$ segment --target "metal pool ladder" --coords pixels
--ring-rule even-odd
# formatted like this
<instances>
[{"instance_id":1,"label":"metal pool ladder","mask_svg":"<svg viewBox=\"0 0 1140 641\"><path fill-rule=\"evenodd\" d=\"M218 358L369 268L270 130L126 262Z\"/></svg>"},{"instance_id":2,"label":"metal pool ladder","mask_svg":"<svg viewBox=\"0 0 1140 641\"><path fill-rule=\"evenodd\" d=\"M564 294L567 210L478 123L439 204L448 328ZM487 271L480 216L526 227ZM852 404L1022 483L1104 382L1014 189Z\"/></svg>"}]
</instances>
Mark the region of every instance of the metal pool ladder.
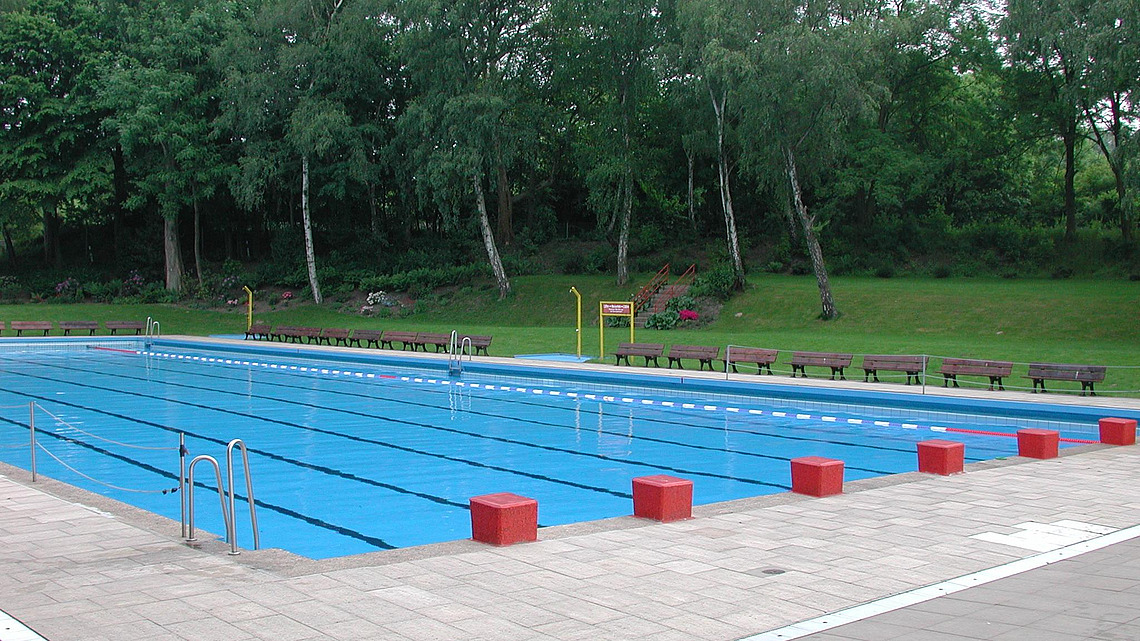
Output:
<instances>
[{"instance_id":1,"label":"metal pool ladder","mask_svg":"<svg viewBox=\"0 0 1140 641\"><path fill-rule=\"evenodd\" d=\"M229 483L228 502L227 506L226 493L219 465L216 459L208 455L199 455L189 463L187 484L188 524L189 529L186 541L195 541L194 522L194 467L201 461L208 461L215 472L222 515L226 530L226 537L230 545L230 555L238 555L235 521L235 499L233 465L233 451L237 447L241 452L254 543L253 550L259 549L259 535L257 522L255 501L246 447L242 439L232 439L227 446L226 462L227 466L227 478Z\"/></svg>"},{"instance_id":2,"label":"metal pool ladder","mask_svg":"<svg viewBox=\"0 0 1140 641\"><path fill-rule=\"evenodd\" d=\"M449 375L454 376L462 375L462 358L465 352L471 359L472 343L470 336L463 336L461 343L459 340L457 330L452 330L449 349L448 369Z\"/></svg>"}]
</instances>

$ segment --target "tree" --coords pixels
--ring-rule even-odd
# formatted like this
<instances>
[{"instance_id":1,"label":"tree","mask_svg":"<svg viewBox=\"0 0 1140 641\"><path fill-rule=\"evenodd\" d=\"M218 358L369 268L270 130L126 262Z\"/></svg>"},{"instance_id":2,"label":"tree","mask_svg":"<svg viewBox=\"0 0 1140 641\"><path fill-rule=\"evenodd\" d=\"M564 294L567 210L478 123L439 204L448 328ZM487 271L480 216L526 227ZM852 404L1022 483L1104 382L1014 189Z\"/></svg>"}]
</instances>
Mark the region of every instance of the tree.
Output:
<instances>
[{"instance_id":1,"label":"tree","mask_svg":"<svg viewBox=\"0 0 1140 641\"><path fill-rule=\"evenodd\" d=\"M755 11L758 35L749 51L749 80L743 100L742 141L745 158L760 180L787 196L800 224L819 289L823 319L828 320L838 317L818 236L824 222L808 208L803 186L816 183L828 172L847 121L870 104L870 88L862 77L858 61L863 60L867 42L864 29L865 6L860 2L823 3L778 0L764 3Z\"/></svg>"},{"instance_id":2,"label":"tree","mask_svg":"<svg viewBox=\"0 0 1140 641\"><path fill-rule=\"evenodd\" d=\"M502 298L510 293L510 281L503 266L487 207L486 184L497 182L501 235L510 233L511 200L507 168L518 155L520 141L533 138L532 125L520 116L527 110L527 86L539 81L542 23L547 8L544 2L509 0L408 0L401 8L406 27L401 39L418 93L398 123L403 146L413 164L412 173L420 195L440 208L453 225L468 218L459 214L473 205L481 239Z\"/></svg>"},{"instance_id":3,"label":"tree","mask_svg":"<svg viewBox=\"0 0 1140 641\"><path fill-rule=\"evenodd\" d=\"M566 32L565 82L578 86L574 103L579 131L579 152L591 205L610 236L617 227L617 283L625 285L629 278L628 253L636 186L649 170L643 139L646 104L660 95L659 73L655 66L672 17L671 5L658 0L567 0L559 5L560 21Z\"/></svg>"},{"instance_id":4,"label":"tree","mask_svg":"<svg viewBox=\"0 0 1140 641\"><path fill-rule=\"evenodd\" d=\"M251 210L264 206L267 191L279 190L300 195L306 274L315 303L323 301L317 269L312 204L343 196L347 182L367 184L375 178L370 164L378 158L376 120L391 110L389 93L394 85L381 43L390 37L393 21L380 2L369 0L291 0L263 5L242 29L232 31L213 56L224 77L222 113L217 121L217 131L238 148L238 161L229 186L239 205ZM325 179L315 193L311 186L318 178Z\"/></svg>"},{"instance_id":5,"label":"tree","mask_svg":"<svg viewBox=\"0 0 1140 641\"><path fill-rule=\"evenodd\" d=\"M732 264L735 289L742 290L745 283L744 267L739 246L732 196L731 180L736 161L730 148L734 141L734 127L739 115L738 86L748 67L747 50L754 34L748 28L756 22L750 17L751 3L734 0L680 0L678 7L679 20L683 28L685 49L694 73L705 86L715 120L715 151L718 177L717 184L724 216L727 247Z\"/></svg>"},{"instance_id":6,"label":"tree","mask_svg":"<svg viewBox=\"0 0 1140 641\"><path fill-rule=\"evenodd\" d=\"M225 5L214 1L197 6L180 6L158 1L136 3L126 16L122 51L105 68L100 85L100 101L110 112L103 125L115 133L128 161L134 190L127 204L136 209L153 208L163 219L166 289L181 292L183 272L182 244L178 232L178 219L188 208L194 213L194 260L198 283L202 285L201 231L200 202L211 197L224 176L219 148L211 136L212 122L217 114L218 79L209 68L209 52L220 43L231 17Z\"/></svg>"},{"instance_id":7,"label":"tree","mask_svg":"<svg viewBox=\"0 0 1140 641\"><path fill-rule=\"evenodd\" d=\"M89 2L67 2L60 0L34 0L23 9L0 13L0 151L0 197L41 213L45 264L59 267L63 260L59 240L63 211L98 202L109 190L108 156L102 155L98 124L101 114L94 102L94 64L101 51L94 8Z\"/></svg>"}]
</instances>

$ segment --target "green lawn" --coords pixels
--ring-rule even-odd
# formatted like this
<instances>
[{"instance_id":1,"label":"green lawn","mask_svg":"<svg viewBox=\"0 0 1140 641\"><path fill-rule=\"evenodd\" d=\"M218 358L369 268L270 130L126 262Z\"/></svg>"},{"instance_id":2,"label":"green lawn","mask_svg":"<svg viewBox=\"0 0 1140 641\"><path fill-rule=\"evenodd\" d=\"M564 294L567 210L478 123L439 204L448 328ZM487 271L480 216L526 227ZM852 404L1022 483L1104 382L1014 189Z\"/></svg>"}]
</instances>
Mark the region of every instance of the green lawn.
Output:
<instances>
[{"instance_id":1,"label":"green lawn","mask_svg":"<svg viewBox=\"0 0 1140 641\"><path fill-rule=\"evenodd\" d=\"M806 350L860 353L911 353L1010 360L1088 363L1130 367L1140 365L1140 282L1123 281L878 278L834 278L832 287L842 317L829 323L818 320L818 293L814 277L753 275L747 291L725 304L717 321L697 330L637 330L637 341L718 345L733 344L775 348L784 351ZM514 295L499 302L491 285L483 284L456 289L420 302L421 311L403 319L372 317L337 311L342 305L333 302L320 307L295 301L255 315L256 321L278 324L449 332L453 329L496 336L491 352L496 355L575 351L575 299L569 288L574 285L583 296L583 354L598 356L599 336L596 322L599 300L626 300L637 286L615 287L610 276L534 276L513 278ZM0 305L0 320L70 320L159 319L164 334L203 335L244 331L245 309L201 310L172 305L41 304ZM1140 395L1140 369L1113 369L1100 389ZM605 331L608 347L627 339L629 330L612 328ZM1015 369L1015 384L1026 384ZM643 282L649 274L638 276L634 282Z\"/></svg>"}]
</instances>

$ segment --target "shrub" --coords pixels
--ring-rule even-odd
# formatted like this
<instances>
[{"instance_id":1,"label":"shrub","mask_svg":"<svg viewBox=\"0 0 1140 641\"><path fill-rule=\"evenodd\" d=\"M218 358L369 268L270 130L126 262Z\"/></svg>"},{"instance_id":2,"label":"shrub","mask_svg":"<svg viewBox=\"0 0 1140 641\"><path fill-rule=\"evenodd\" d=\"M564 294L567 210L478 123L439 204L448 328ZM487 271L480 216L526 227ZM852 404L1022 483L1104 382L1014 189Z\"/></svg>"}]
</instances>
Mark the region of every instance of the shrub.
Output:
<instances>
[{"instance_id":1,"label":"shrub","mask_svg":"<svg viewBox=\"0 0 1140 641\"><path fill-rule=\"evenodd\" d=\"M893 266L889 264L883 264L876 268L875 272L875 276L879 278L887 279L891 278L895 275L895 271Z\"/></svg>"},{"instance_id":2,"label":"shrub","mask_svg":"<svg viewBox=\"0 0 1140 641\"><path fill-rule=\"evenodd\" d=\"M697 305L695 298L687 293L670 299L666 305L666 309L672 311L689 310L694 309Z\"/></svg>"},{"instance_id":3,"label":"shrub","mask_svg":"<svg viewBox=\"0 0 1140 641\"><path fill-rule=\"evenodd\" d=\"M947 265L942 264L935 267L933 272L933 276L938 279L942 279L949 278L952 273L952 269Z\"/></svg>"},{"instance_id":4,"label":"shrub","mask_svg":"<svg viewBox=\"0 0 1140 641\"><path fill-rule=\"evenodd\" d=\"M733 294L734 274L731 265L723 263L715 266L711 269L702 273L696 278L690 291L692 297L708 297L726 301Z\"/></svg>"},{"instance_id":5,"label":"shrub","mask_svg":"<svg viewBox=\"0 0 1140 641\"><path fill-rule=\"evenodd\" d=\"M667 330L674 329L680 321L680 316L678 312L670 310L667 310L650 315L647 319L645 327L648 329Z\"/></svg>"}]
</instances>

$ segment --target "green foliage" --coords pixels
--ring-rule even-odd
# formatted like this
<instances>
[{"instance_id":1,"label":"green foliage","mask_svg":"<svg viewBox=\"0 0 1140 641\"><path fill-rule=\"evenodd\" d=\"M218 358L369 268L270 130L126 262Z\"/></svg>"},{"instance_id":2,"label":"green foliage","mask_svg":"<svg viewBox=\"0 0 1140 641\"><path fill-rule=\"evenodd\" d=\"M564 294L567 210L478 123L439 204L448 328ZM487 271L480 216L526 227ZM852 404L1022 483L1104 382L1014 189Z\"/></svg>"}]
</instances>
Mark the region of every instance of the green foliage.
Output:
<instances>
[{"instance_id":1,"label":"green foliage","mask_svg":"<svg viewBox=\"0 0 1140 641\"><path fill-rule=\"evenodd\" d=\"M423 268L385 276L374 276L364 279L360 284L361 288L370 291L382 290L421 295L426 294L437 288L452 285L466 284L472 281L487 278L490 274L489 266L482 264L469 265L445 268Z\"/></svg>"},{"instance_id":2,"label":"green foliage","mask_svg":"<svg viewBox=\"0 0 1140 641\"><path fill-rule=\"evenodd\" d=\"M722 263L715 266L698 274L690 290L691 295L698 298L707 297L723 301L729 299L734 292L735 276L731 265Z\"/></svg>"},{"instance_id":3,"label":"green foliage","mask_svg":"<svg viewBox=\"0 0 1140 641\"><path fill-rule=\"evenodd\" d=\"M650 315L646 320L646 329L667 330L673 329L680 323L680 317L677 311L667 310Z\"/></svg>"}]
</instances>

